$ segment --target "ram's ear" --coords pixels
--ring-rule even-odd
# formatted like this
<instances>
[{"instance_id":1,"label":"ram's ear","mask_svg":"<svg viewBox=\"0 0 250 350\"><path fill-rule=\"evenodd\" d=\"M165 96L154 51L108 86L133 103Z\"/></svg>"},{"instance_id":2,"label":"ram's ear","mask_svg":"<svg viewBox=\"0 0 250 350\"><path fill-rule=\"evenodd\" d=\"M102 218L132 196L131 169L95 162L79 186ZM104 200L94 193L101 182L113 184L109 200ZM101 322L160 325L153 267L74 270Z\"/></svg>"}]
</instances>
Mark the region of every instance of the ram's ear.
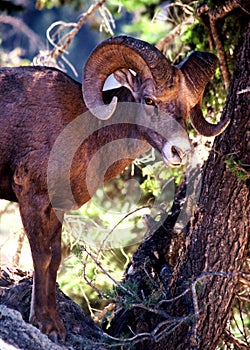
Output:
<instances>
[{"instance_id":1,"label":"ram's ear","mask_svg":"<svg viewBox=\"0 0 250 350\"><path fill-rule=\"evenodd\" d=\"M136 101L139 102L139 94L141 83L140 78L136 75L132 73L129 69L124 68L114 72L114 76L115 78L120 84L128 89L129 89L133 96Z\"/></svg>"}]
</instances>

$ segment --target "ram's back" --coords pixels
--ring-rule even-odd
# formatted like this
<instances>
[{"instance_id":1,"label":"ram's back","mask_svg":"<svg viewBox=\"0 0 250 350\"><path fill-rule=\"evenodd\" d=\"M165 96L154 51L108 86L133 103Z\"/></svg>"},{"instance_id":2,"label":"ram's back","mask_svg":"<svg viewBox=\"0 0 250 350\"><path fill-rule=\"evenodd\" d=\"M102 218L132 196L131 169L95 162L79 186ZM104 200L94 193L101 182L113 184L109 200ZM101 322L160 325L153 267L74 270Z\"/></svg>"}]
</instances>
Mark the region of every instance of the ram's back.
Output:
<instances>
[{"instance_id":1,"label":"ram's back","mask_svg":"<svg viewBox=\"0 0 250 350\"><path fill-rule=\"evenodd\" d=\"M12 189L13 174L18 164L25 158L43 159L47 157L54 142L60 133L66 125L80 114L86 110L82 97L81 85L56 69L43 67L17 67L13 68L0 68L0 198L12 200L16 199Z\"/></svg>"}]
</instances>

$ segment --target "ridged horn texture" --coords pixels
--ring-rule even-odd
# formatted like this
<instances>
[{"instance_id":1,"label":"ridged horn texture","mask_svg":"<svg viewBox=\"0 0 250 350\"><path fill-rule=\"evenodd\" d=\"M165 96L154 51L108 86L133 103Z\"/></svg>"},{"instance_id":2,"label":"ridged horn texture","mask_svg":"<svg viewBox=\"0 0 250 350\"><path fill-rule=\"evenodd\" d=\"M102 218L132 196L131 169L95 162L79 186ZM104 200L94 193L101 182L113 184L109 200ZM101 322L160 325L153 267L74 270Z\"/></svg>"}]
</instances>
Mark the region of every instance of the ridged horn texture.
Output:
<instances>
[{"instance_id":1,"label":"ridged horn texture","mask_svg":"<svg viewBox=\"0 0 250 350\"><path fill-rule=\"evenodd\" d=\"M123 68L132 69L140 78L142 83L148 79L152 79L155 83L158 89L163 89L166 84L171 83L174 68L164 55L154 46L146 42L127 36L118 36L107 40L100 44L92 53L86 63L83 73L83 82L82 87L83 97L86 105L91 112L93 114L100 119L105 120L111 117L115 109L117 101L116 96L109 105L105 105L103 101L102 94L103 86L108 76L118 70Z\"/></svg>"},{"instance_id":2,"label":"ridged horn texture","mask_svg":"<svg viewBox=\"0 0 250 350\"><path fill-rule=\"evenodd\" d=\"M210 137L211 136L216 136L223 132L229 123L229 120L225 120L221 121L217 124L212 124L206 121L203 115L202 110L202 98L205 87L208 82L211 78L214 73L218 63L218 60L216 56L210 53L203 52L199 52L193 51L179 66L179 67L184 75L187 87L193 96L192 100L196 101L195 105L190 111L190 120L192 125L197 132L204 136Z\"/></svg>"},{"instance_id":3,"label":"ridged horn texture","mask_svg":"<svg viewBox=\"0 0 250 350\"><path fill-rule=\"evenodd\" d=\"M202 135L207 137L216 136L220 134L225 130L228 125L230 121L231 120L225 119L216 124L212 124L206 121L206 120L203 116L202 109L200 104L197 104L190 112L190 120L192 125L197 132Z\"/></svg>"},{"instance_id":4,"label":"ridged horn texture","mask_svg":"<svg viewBox=\"0 0 250 350\"><path fill-rule=\"evenodd\" d=\"M178 67L180 68L185 77L186 83L190 91L192 91L193 95L197 97L197 103L201 99L206 85L213 75L218 64L218 60L216 56L210 53L193 51Z\"/></svg>"}]
</instances>

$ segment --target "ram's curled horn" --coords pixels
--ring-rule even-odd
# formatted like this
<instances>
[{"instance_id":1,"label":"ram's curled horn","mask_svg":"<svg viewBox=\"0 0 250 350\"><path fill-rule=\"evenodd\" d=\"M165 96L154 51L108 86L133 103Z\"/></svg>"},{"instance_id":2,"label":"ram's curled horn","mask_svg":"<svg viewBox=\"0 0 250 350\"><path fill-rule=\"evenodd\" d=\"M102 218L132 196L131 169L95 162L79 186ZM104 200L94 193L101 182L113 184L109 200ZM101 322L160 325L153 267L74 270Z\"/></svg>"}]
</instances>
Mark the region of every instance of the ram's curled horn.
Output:
<instances>
[{"instance_id":1,"label":"ram's curled horn","mask_svg":"<svg viewBox=\"0 0 250 350\"><path fill-rule=\"evenodd\" d=\"M100 119L105 120L111 117L116 107L117 100L116 96L109 105L104 104L102 94L103 86L107 77L116 71L124 68L134 70L143 82L148 79L153 80L158 89L163 88L169 81L171 84L174 68L161 52L154 46L146 42L127 36L118 36L107 40L100 44L92 53L86 63L83 73L83 83L82 88L84 100L90 112Z\"/></svg>"},{"instance_id":2,"label":"ram's curled horn","mask_svg":"<svg viewBox=\"0 0 250 350\"><path fill-rule=\"evenodd\" d=\"M212 124L206 121L203 115L202 110L202 99L205 87L208 82L211 78L214 73L218 63L218 60L216 56L210 53L204 52L198 52L194 51L178 66L181 70L184 75L186 84L188 89L191 94L191 99L193 102L193 106L190 111L190 120L192 125L196 131L202 135L207 137L214 136L218 135L223 132L229 123L229 120L223 120L216 124Z\"/></svg>"},{"instance_id":3,"label":"ram's curled horn","mask_svg":"<svg viewBox=\"0 0 250 350\"><path fill-rule=\"evenodd\" d=\"M229 119L225 119L216 124L212 124L206 121L206 120L203 116L201 104L197 104L190 112L190 115L189 113L191 123L195 130L200 134L207 137L216 136L222 133L227 127L230 121Z\"/></svg>"}]
</instances>

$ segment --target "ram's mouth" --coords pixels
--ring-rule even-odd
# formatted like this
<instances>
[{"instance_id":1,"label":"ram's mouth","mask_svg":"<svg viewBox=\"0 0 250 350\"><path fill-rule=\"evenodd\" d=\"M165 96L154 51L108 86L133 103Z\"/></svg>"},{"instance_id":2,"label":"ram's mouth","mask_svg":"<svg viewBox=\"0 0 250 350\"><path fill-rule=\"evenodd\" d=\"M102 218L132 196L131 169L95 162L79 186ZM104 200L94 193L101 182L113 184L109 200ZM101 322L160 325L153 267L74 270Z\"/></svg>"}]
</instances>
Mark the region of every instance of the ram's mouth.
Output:
<instances>
[{"instance_id":1,"label":"ram's mouth","mask_svg":"<svg viewBox=\"0 0 250 350\"><path fill-rule=\"evenodd\" d=\"M168 142L163 146L161 153L163 160L165 164L172 168L178 168L186 164L187 160L187 154L180 149Z\"/></svg>"},{"instance_id":2,"label":"ram's mouth","mask_svg":"<svg viewBox=\"0 0 250 350\"><path fill-rule=\"evenodd\" d=\"M163 160L166 165L172 168L178 168L182 166L183 165L183 161L175 149L173 151L174 155L175 153L174 161L172 160L171 162L168 156L164 150L162 150L161 155Z\"/></svg>"},{"instance_id":3,"label":"ram's mouth","mask_svg":"<svg viewBox=\"0 0 250 350\"><path fill-rule=\"evenodd\" d=\"M170 140L168 140L164 137L158 133L150 130L145 135L145 137L151 146L155 148L161 155L165 164L172 168L177 168L182 166L186 164L188 159L188 155L191 149L189 140L186 135L184 136L178 136L174 137Z\"/></svg>"}]
</instances>

